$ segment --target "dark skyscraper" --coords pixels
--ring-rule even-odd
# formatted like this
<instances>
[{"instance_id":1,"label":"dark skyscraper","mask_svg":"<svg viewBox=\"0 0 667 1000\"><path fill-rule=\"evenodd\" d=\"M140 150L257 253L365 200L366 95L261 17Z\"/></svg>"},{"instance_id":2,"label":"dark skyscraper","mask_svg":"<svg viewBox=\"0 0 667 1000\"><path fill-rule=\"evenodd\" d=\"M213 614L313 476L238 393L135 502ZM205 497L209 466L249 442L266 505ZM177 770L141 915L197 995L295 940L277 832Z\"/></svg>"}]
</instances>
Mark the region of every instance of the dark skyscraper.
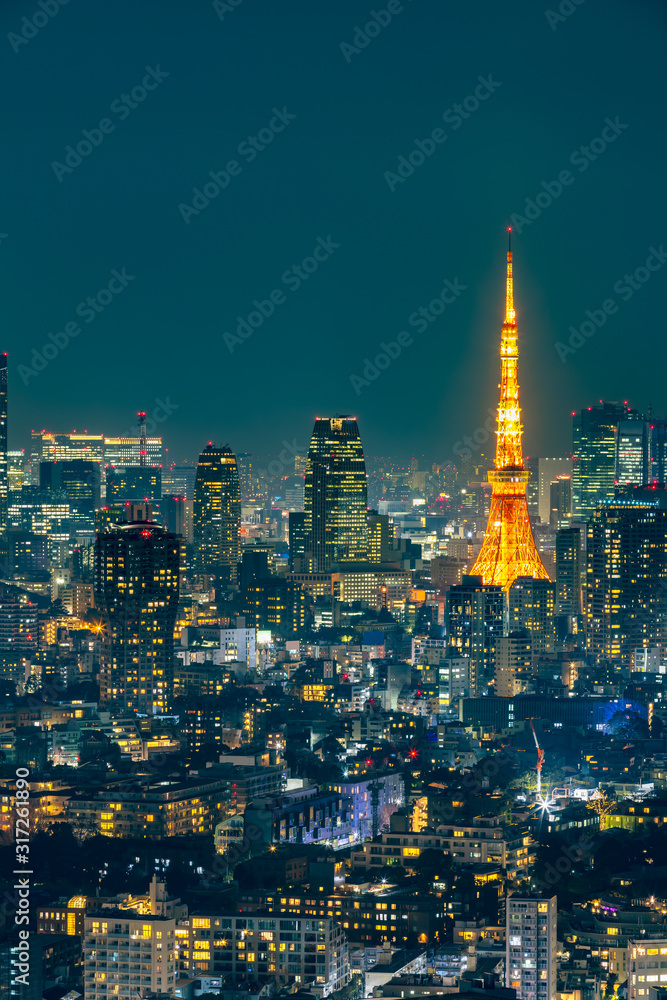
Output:
<instances>
[{"instance_id":1,"label":"dark skyscraper","mask_svg":"<svg viewBox=\"0 0 667 1000\"><path fill-rule=\"evenodd\" d=\"M288 524L289 538L289 567L292 572L305 572L307 569L306 554L307 543L306 520L306 516L305 512L297 511L290 511Z\"/></svg>"},{"instance_id":2,"label":"dark skyscraper","mask_svg":"<svg viewBox=\"0 0 667 1000\"><path fill-rule=\"evenodd\" d=\"M0 356L0 550L5 552L7 541L8 501L8 438L7 434L8 418L8 377L7 354L3 352Z\"/></svg>"},{"instance_id":3,"label":"dark skyscraper","mask_svg":"<svg viewBox=\"0 0 667 1000\"><path fill-rule=\"evenodd\" d=\"M69 500L73 518L78 521L94 525L94 511L100 507L100 494L101 472L100 463L75 459L71 461L41 462L39 469L41 490L50 493L61 493Z\"/></svg>"},{"instance_id":4,"label":"dark skyscraper","mask_svg":"<svg viewBox=\"0 0 667 1000\"><path fill-rule=\"evenodd\" d=\"M133 521L113 526L97 536L95 548L95 603L101 614L103 648L100 671L100 703L117 709L159 714L169 711L173 685L174 634L179 594L179 558L181 539L151 521Z\"/></svg>"},{"instance_id":5,"label":"dark skyscraper","mask_svg":"<svg viewBox=\"0 0 667 1000\"><path fill-rule=\"evenodd\" d=\"M464 576L461 584L450 587L447 594L446 613L446 633L448 644L455 647L458 655L469 657L469 688L472 696L481 695L494 680L497 641L503 634L506 597L500 585L485 585L479 576Z\"/></svg>"},{"instance_id":6,"label":"dark skyscraper","mask_svg":"<svg viewBox=\"0 0 667 1000\"><path fill-rule=\"evenodd\" d=\"M648 432L649 436L649 482L664 486L667 481L667 419L650 416Z\"/></svg>"},{"instance_id":7,"label":"dark skyscraper","mask_svg":"<svg viewBox=\"0 0 667 1000\"><path fill-rule=\"evenodd\" d=\"M229 447L217 448L210 443L201 454L197 468L194 491L194 557L195 571L200 574L213 574L224 580L235 583L237 578L237 568L240 561L240 485L236 457Z\"/></svg>"},{"instance_id":8,"label":"dark skyscraper","mask_svg":"<svg viewBox=\"0 0 667 1000\"><path fill-rule=\"evenodd\" d=\"M308 455L305 485L305 506L308 556L312 572L325 572L338 563L366 561L368 554L367 506L367 481L364 455L356 418L342 416L333 418L316 418Z\"/></svg>"},{"instance_id":9,"label":"dark skyscraper","mask_svg":"<svg viewBox=\"0 0 667 1000\"><path fill-rule=\"evenodd\" d=\"M660 508L656 502L623 500L600 505L587 524L587 572L585 589L588 651L599 658L622 660L627 667L631 664L633 651L637 648L667 644L667 613L664 594L667 583L667 509Z\"/></svg>"},{"instance_id":10,"label":"dark skyscraper","mask_svg":"<svg viewBox=\"0 0 667 1000\"><path fill-rule=\"evenodd\" d=\"M581 530L577 527L568 527L558 531L556 537L556 610L557 614L576 615L581 614Z\"/></svg>"},{"instance_id":11,"label":"dark skyscraper","mask_svg":"<svg viewBox=\"0 0 667 1000\"><path fill-rule=\"evenodd\" d=\"M600 501L613 498L616 476L618 423L629 419L630 412L625 404L602 402L598 405L573 414L573 463L572 474L573 518L584 520L589 518Z\"/></svg>"},{"instance_id":12,"label":"dark skyscraper","mask_svg":"<svg viewBox=\"0 0 667 1000\"><path fill-rule=\"evenodd\" d=\"M142 466L114 467L106 467L106 498L109 504L116 504L120 502L148 500L156 501L160 499L162 491L161 478L161 467L144 465Z\"/></svg>"}]
</instances>

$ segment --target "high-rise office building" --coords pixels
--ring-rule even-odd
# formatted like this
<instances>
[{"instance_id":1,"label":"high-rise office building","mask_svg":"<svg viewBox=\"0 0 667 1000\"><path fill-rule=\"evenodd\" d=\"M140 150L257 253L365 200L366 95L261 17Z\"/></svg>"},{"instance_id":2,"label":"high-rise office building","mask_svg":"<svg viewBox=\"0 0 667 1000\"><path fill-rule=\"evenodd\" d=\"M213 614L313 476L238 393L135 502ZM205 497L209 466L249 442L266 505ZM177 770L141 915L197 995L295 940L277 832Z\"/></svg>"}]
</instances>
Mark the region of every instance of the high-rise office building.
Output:
<instances>
[{"instance_id":1,"label":"high-rise office building","mask_svg":"<svg viewBox=\"0 0 667 1000\"><path fill-rule=\"evenodd\" d=\"M559 475L550 485L549 491L550 497L550 513L549 522L552 528L566 527L571 518L572 500L572 481L570 475Z\"/></svg>"},{"instance_id":2,"label":"high-rise office building","mask_svg":"<svg viewBox=\"0 0 667 1000\"><path fill-rule=\"evenodd\" d=\"M163 522L166 529L170 532L185 538L187 535L187 505L185 496L173 495L163 495L160 504Z\"/></svg>"},{"instance_id":3,"label":"high-rise office building","mask_svg":"<svg viewBox=\"0 0 667 1000\"><path fill-rule=\"evenodd\" d=\"M252 581L242 590L243 614L249 627L273 631L282 636L288 638L299 635L305 626L307 618L307 607L306 594L301 584L294 580L281 577L264 577Z\"/></svg>"},{"instance_id":4,"label":"high-rise office building","mask_svg":"<svg viewBox=\"0 0 667 1000\"><path fill-rule=\"evenodd\" d=\"M550 579L535 545L527 503L527 487L530 475L523 462L521 410L519 403L518 362L518 333L513 295L513 275L512 252L509 248L507 256L505 316L501 334L501 369L500 398L494 469L488 471L488 480L492 487L491 505L482 547L471 573L482 577L484 583L499 585L506 591L517 577L531 576L540 579Z\"/></svg>"},{"instance_id":5,"label":"high-rise office building","mask_svg":"<svg viewBox=\"0 0 667 1000\"><path fill-rule=\"evenodd\" d=\"M142 452L147 466L162 466L163 444L161 437L149 436L142 440L141 436L131 436L109 437L105 436L103 444L104 465L124 467L142 465Z\"/></svg>"},{"instance_id":6,"label":"high-rise office building","mask_svg":"<svg viewBox=\"0 0 667 1000\"><path fill-rule=\"evenodd\" d=\"M599 405L583 409L578 413L573 413L573 460L572 475L573 515L576 519L587 520L599 502L613 498L616 476L617 444L618 423L629 419L632 413L624 403L606 403L601 401Z\"/></svg>"},{"instance_id":7,"label":"high-rise office building","mask_svg":"<svg viewBox=\"0 0 667 1000\"><path fill-rule=\"evenodd\" d=\"M343 416L332 418L316 418L308 455L304 499L310 566L312 572L325 572L338 563L366 561L368 554L367 506L367 481L364 455L356 418Z\"/></svg>"},{"instance_id":8,"label":"high-rise office building","mask_svg":"<svg viewBox=\"0 0 667 1000\"><path fill-rule=\"evenodd\" d=\"M616 464L615 479L618 486L635 485L643 485L649 482L649 429L648 424L644 419L636 419L619 421L616 438Z\"/></svg>"},{"instance_id":9,"label":"high-rise office building","mask_svg":"<svg viewBox=\"0 0 667 1000\"><path fill-rule=\"evenodd\" d=\"M526 691L533 676L532 665L532 657L533 649L531 635L526 629L512 630L509 635L498 638L496 654L495 689L499 697L514 697Z\"/></svg>"},{"instance_id":10,"label":"high-rise office building","mask_svg":"<svg viewBox=\"0 0 667 1000\"><path fill-rule=\"evenodd\" d=\"M102 616L102 652L100 672L100 700L102 704L123 710L160 714L169 711L173 685L174 635L179 591L179 562L181 539L150 520L135 520L112 526L97 536L95 546L95 603Z\"/></svg>"},{"instance_id":11,"label":"high-rise office building","mask_svg":"<svg viewBox=\"0 0 667 1000\"><path fill-rule=\"evenodd\" d=\"M289 567L291 572L307 572L307 553L306 512L298 511L290 511L288 523L289 557Z\"/></svg>"},{"instance_id":12,"label":"high-rise office building","mask_svg":"<svg viewBox=\"0 0 667 1000\"><path fill-rule=\"evenodd\" d=\"M94 520L94 510L100 506L101 468L98 462L78 460L41 462L39 470L39 482L42 493L63 493L69 500L73 513L81 519Z\"/></svg>"},{"instance_id":13,"label":"high-rise office building","mask_svg":"<svg viewBox=\"0 0 667 1000\"><path fill-rule=\"evenodd\" d=\"M8 499L9 487L8 464L8 377L7 354L3 352L0 356L0 551L6 552L8 525Z\"/></svg>"},{"instance_id":14,"label":"high-rise office building","mask_svg":"<svg viewBox=\"0 0 667 1000\"><path fill-rule=\"evenodd\" d=\"M508 617L510 630L527 630L531 636L533 652L539 654L553 652L555 641L554 609L556 585L548 580L539 580L529 577L518 577L508 591Z\"/></svg>"},{"instance_id":15,"label":"high-rise office building","mask_svg":"<svg viewBox=\"0 0 667 1000\"><path fill-rule=\"evenodd\" d=\"M667 509L660 508L657 502L634 501L629 499L600 504L587 525L585 603L588 651L599 658L620 659L630 666L635 648L667 644L667 603L664 596L667 583Z\"/></svg>"},{"instance_id":16,"label":"high-rise office building","mask_svg":"<svg viewBox=\"0 0 667 1000\"><path fill-rule=\"evenodd\" d=\"M32 430L31 452L24 468L24 484L38 486L40 481L40 462L81 461L94 462L103 467L104 461L104 435L73 432L66 434Z\"/></svg>"},{"instance_id":17,"label":"high-rise office building","mask_svg":"<svg viewBox=\"0 0 667 1000\"><path fill-rule=\"evenodd\" d=\"M557 989L557 897L514 893L507 898L506 913L506 987L516 990L518 1000L555 1000Z\"/></svg>"},{"instance_id":18,"label":"high-rise office building","mask_svg":"<svg viewBox=\"0 0 667 1000\"><path fill-rule=\"evenodd\" d=\"M196 475L196 466L192 465L188 465L178 466L172 463L169 467L162 470L162 482L163 494L184 496L189 503L193 500L194 490L194 486Z\"/></svg>"},{"instance_id":19,"label":"high-rise office building","mask_svg":"<svg viewBox=\"0 0 667 1000\"><path fill-rule=\"evenodd\" d=\"M251 498L253 494L252 483L252 455L249 453L238 453L236 457L238 469L241 501L245 501Z\"/></svg>"},{"instance_id":20,"label":"high-rise office building","mask_svg":"<svg viewBox=\"0 0 667 1000\"><path fill-rule=\"evenodd\" d=\"M23 450L8 451L8 493L21 491L25 482L25 454Z\"/></svg>"},{"instance_id":21,"label":"high-rise office building","mask_svg":"<svg viewBox=\"0 0 667 1000\"><path fill-rule=\"evenodd\" d=\"M449 588L446 603L446 635L449 646L454 648L457 655L469 657L469 687L471 696L482 694L485 688L493 683L495 668L497 639L503 635L504 616L506 599L502 588L497 585L485 585L479 576L464 576L461 584Z\"/></svg>"},{"instance_id":22,"label":"high-rise office building","mask_svg":"<svg viewBox=\"0 0 667 1000\"><path fill-rule=\"evenodd\" d=\"M135 465L126 467L117 467L107 466L106 471L106 500L108 504L113 505L123 502L147 500L152 501L157 501L162 497L161 467L148 465L141 466Z\"/></svg>"},{"instance_id":23,"label":"high-rise office building","mask_svg":"<svg viewBox=\"0 0 667 1000\"><path fill-rule=\"evenodd\" d=\"M582 536L580 527L561 528L557 533L556 538L556 614L575 615L581 614L581 548Z\"/></svg>"},{"instance_id":24,"label":"high-rise office building","mask_svg":"<svg viewBox=\"0 0 667 1000\"><path fill-rule=\"evenodd\" d=\"M388 514L379 514L375 511L368 511L368 525L369 561L376 565L388 561L389 555L394 538L393 528Z\"/></svg>"},{"instance_id":25,"label":"high-rise office building","mask_svg":"<svg viewBox=\"0 0 667 1000\"><path fill-rule=\"evenodd\" d=\"M526 496L529 515L532 523L539 524L539 457L534 456L524 458L524 467L531 475L527 484Z\"/></svg>"},{"instance_id":26,"label":"high-rise office building","mask_svg":"<svg viewBox=\"0 0 667 1000\"><path fill-rule=\"evenodd\" d=\"M572 471L572 458L568 457L546 458L538 458L538 467L539 509L539 517L542 524L549 524L551 511L551 484L561 476L571 477Z\"/></svg>"},{"instance_id":27,"label":"high-rise office building","mask_svg":"<svg viewBox=\"0 0 667 1000\"><path fill-rule=\"evenodd\" d=\"M667 419L650 416L648 421L649 451L649 482L658 485L665 485L667 481Z\"/></svg>"},{"instance_id":28,"label":"high-rise office building","mask_svg":"<svg viewBox=\"0 0 667 1000\"><path fill-rule=\"evenodd\" d=\"M194 490L193 516L194 524L194 557L195 571L200 574L213 574L229 582L236 583L238 567L240 560L240 484L236 457L228 446L217 448L210 442L199 457Z\"/></svg>"},{"instance_id":29,"label":"high-rise office building","mask_svg":"<svg viewBox=\"0 0 667 1000\"><path fill-rule=\"evenodd\" d=\"M445 712L451 705L469 694L469 659L465 656L448 656L441 659L437 667L439 695L439 706L440 712Z\"/></svg>"}]
</instances>

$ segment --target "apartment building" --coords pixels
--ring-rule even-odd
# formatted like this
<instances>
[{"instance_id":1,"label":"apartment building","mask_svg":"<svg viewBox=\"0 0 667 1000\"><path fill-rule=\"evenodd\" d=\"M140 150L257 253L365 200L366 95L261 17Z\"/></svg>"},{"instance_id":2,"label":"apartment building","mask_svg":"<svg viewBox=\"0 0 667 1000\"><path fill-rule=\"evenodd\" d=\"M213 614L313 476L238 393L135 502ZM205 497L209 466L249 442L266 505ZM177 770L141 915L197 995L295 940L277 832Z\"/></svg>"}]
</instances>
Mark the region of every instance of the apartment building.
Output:
<instances>
[{"instance_id":1,"label":"apartment building","mask_svg":"<svg viewBox=\"0 0 667 1000\"><path fill-rule=\"evenodd\" d=\"M230 797L230 778L213 767L194 773L184 781L155 779L146 784L135 783L122 785L114 789L103 789L91 794L78 793L72 796L67 804L66 817L76 830L98 831L104 835L126 838L147 838L159 840L170 837L192 834L213 834L216 824L226 816Z\"/></svg>"},{"instance_id":2,"label":"apartment building","mask_svg":"<svg viewBox=\"0 0 667 1000\"><path fill-rule=\"evenodd\" d=\"M557 988L557 897L513 893L508 897L506 911L506 987L516 990L517 1000L555 1000Z\"/></svg>"},{"instance_id":3,"label":"apartment building","mask_svg":"<svg viewBox=\"0 0 667 1000\"><path fill-rule=\"evenodd\" d=\"M207 915L192 914L190 921L188 965L191 976L232 975L235 981L272 977L282 987L292 980L301 986L316 984L325 996L346 986L350 978L348 946L341 926L333 919L283 918L262 914L255 915L223 913Z\"/></svg>"},{"instance_id":4,"label":"apartment building","mask_svg":"<svg viewBox=\"0 0 667 1000\"><path fill-rule=\"evenodd\" d=\"M172 994L178 975L176 955L176 927L187 915L187 907L178 900L167 895L166 884L158 882L154 876L148 897L122 898L101 905L96 912L87 913L85 920L84 941L84 987L86 1000L132 1000L145 993Z\"/></svg>"}]
</instances>

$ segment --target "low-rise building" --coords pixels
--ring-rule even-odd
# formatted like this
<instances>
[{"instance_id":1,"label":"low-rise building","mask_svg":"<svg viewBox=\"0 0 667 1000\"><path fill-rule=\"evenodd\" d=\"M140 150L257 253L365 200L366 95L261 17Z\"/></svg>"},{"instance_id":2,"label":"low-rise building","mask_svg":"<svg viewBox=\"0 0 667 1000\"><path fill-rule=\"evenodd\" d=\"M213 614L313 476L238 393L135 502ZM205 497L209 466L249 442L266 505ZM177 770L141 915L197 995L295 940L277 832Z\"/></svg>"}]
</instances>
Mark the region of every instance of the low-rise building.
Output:
<instances>
[{"instance_id":1,"label":"low-rise building","mask_svg":"<svg viewBox=\"0 0 667 1000\"><path fill-rule=\"evenodd\" d=\"M353 829L351 803L349 797L336 792L320 792L317 787L299 789L274 797L258 799L246 806L244 813L245 834L256 846L256 850L271 844L290 843L328 843L335 847L352 841Z\"/></svg>"},{"instance_id":2,"label":"low-rise building","mask_svg":"<svg viewBox=\"0 0 667 1000\"><path fill-rule=\"evenodd\" d=\"M349 980L349 962L347 941L340 925L331 918L320 919L282 918L266 914L242 915L235 913L207 914L197 913L190 917L189 955L190 973L196 975L231 974L236 982L242 979L252 980L267 976L274 978L280 986L292 981L301 986L317 984L323 997L346 986Z\"/></svg>"},{"instance_id":3,"label":"low-rise building","mask_svg":"<svg viewBox=\"0 0 667 1000\"><path fill-rule=\"evenodd\" d=\"M126 838L149 838L159 840L170 837L192 834L213 834L216 824L227 815L230 798L230 779L226 773L221 774L214 766L194 773L184 780L154 779L144 784L137 781L109 789L101 789L93 793L77 793L72 795L67 804L66 818L76 830L99 831L102 835Z\"/></svg>"}]
</instances>

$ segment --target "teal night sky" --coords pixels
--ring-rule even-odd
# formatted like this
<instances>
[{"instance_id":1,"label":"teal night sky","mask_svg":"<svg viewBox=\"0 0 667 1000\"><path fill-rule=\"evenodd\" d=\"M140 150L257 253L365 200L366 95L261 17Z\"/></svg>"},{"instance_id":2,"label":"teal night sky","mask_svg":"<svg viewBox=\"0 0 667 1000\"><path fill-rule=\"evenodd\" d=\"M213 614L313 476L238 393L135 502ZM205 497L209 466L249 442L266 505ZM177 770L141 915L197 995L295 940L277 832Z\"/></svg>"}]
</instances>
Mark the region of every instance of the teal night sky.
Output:
<instances>
[{"instance_id":1,"label":"teal night sky","mask_svg":"<svg viewBox=\"0 0 667 1000\"><path fill-rule=\"evenodd\" d=\"M173 459L193 459L210 438L241 452L278 453L286 440L307 444L315 414L356 413L367 453L448 460L456 442L482 425L497 401L498 347L503 307L505 226L515 223L515 293L522 352L520 365L526 453L559 454L570 450L570 411L605 397L667 414L663 325L666 270L664 75L665 5L657 0L560 0L550 8L532 0L450 3L443 0L139 0L20 0L5 0L0 11L0 84L4 95L0 240L4 341L10 356L10 446L27 446L30 428L128 433L137 410L157 411Z\"/></svg>"}]
</instances>

